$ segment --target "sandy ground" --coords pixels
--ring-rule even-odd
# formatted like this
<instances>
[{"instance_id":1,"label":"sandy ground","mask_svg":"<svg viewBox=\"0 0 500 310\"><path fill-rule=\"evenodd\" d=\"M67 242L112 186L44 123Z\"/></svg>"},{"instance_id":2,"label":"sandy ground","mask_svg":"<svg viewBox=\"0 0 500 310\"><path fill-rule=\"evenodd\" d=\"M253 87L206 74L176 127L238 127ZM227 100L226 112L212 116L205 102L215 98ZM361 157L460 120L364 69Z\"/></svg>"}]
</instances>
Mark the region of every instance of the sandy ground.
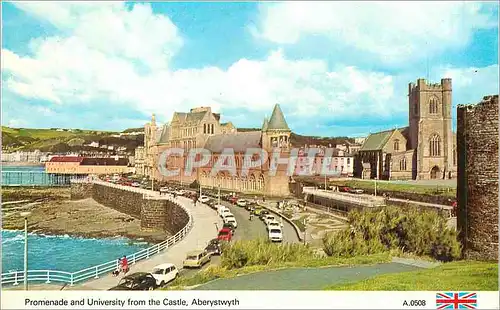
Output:
<instances>
[{"instance_id":1,"label":"sandy ground","mask_svg":"<svg viewBox=\"0 0 500 310\"><path fill-rule=\"evenodd\" d=\"M37 232L46 234L61 235L67 234L71 236L76 236L97 238L121 236L127 237L136 240L142 240L155 243L165 240L170 235L166 232L158 232L142 231L140 227L140 220L102 205L89 198L76 201L65 200L59 201L25 203L2 206L2 227L5 229L24 229L24 219L20 217L19 212L26 211L31 211L28 228L29 232Z\"/></svg>"}]
</instances>

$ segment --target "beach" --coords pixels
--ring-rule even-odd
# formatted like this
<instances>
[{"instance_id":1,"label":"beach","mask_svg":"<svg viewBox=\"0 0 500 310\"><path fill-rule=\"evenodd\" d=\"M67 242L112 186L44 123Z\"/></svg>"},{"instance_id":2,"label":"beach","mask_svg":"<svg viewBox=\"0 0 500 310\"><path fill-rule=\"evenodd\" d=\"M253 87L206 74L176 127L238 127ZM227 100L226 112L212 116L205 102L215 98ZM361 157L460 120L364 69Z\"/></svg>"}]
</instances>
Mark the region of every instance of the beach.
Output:
<instances>
[{"instance_id":1,"label":"beach","mask_svg":"<svg viewBox=\"0 0 500 310\"><path fill-rule=\"evenodd\" d=\"M24 229L24 220L18 213L25 211L30 211L28 228L29 232L51 235L67 235L76 237L95 238L104 238L121 236L134 240L155 243L161 242L171 235L167 232L143 231L140 226L140 220L100 204L90 198L75 201L69 200L69 188L48 188L44 189L12 189L2 190L2 229L15 229L20 230ZM10 203L5 204L4 196L9 197ZM12 203L12 201L24 201L21 203Z\"/></svg>"}]
</instances>

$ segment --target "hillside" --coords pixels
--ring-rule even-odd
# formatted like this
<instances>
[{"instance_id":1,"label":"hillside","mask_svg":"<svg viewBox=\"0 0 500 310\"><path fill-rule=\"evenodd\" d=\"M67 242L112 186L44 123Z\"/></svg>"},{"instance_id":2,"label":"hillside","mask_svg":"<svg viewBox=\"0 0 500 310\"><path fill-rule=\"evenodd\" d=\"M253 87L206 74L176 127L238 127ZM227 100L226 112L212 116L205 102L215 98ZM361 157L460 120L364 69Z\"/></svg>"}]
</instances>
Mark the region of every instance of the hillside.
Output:
<instances>
[{"instance_id":1,"label":"hillside","mask_svg":"<svg viewBox=\"0 0 500 310\"><path fill-rule=\"evenodd\" d=\"M95 151L100 149L85 145L93 142L97 142L101 145L120 147L125 147L127 151L132 151L138 146L143 144L143 134L135 135L125 135L118 137L114 137L121 132L98 131L94 130L66 129L53 128L47 129L13 128L2 126L2 149L9 151L30 151L38 149L43 152L64 152ZM128 129L124 132L135 132L135 129Z\"/></svg>"},{"instance_id":2,"label":"hillside","mask_svg":"<svg viewBox=\"0 0 500 310\"><path fill-rule=\"evenodd\" d=\"M13 128L2 126L2 148L8 151L14 151L19 150L30 151L38 149L43 152L73 152L106 150L88 146L91 142L97 142L100 146L104 145L118 147L125 147L127 152L131 152L138 146L143 145L144 136L143 132L145 128L130 128L120 132L72 129L61 129L57 128L45 129ZM291 142L293 146L297 147L305 145L313 145L332 146L346 141L353 142L353 138L343 137L325 137L305 136L293 133L291 135ZM255 128L237 128L241 132L256 131L261 129Z\"/></svg>"}]
</instances>

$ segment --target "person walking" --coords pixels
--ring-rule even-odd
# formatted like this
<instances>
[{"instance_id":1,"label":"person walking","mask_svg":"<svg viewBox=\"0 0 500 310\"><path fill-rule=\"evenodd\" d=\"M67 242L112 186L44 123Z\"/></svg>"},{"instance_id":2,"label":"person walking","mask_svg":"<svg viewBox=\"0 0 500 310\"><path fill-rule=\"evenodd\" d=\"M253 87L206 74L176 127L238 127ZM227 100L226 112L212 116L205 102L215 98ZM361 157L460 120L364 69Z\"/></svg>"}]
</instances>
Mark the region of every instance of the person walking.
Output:
<instances>
[{"instance_id":1,"label":"person walking","mask_svg":"<svg viewBox=\"0 0 500 310\"><path fill-rule=\"evenodd\" d=\"M129 270L128 261L125 255L124 255L122 259L121 260L121 269L124 274L126 274Z\"/></svg>"}]
</instances>

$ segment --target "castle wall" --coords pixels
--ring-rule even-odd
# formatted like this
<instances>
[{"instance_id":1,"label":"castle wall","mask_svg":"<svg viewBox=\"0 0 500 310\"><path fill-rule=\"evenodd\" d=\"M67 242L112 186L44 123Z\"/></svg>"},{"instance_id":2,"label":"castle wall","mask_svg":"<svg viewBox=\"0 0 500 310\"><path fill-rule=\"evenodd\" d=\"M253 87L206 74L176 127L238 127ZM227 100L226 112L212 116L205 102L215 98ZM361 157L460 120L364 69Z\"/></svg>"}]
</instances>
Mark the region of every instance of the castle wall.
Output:
<instances>
[{"instance_id":1,"label":"castle wall","mask_svg":"<svg viewBox=\"0 0 500 310\"><path fill-rule=\"evenodd\" d=\"M498 95L485 97L481 103L473 106L458 106L457 111L458 185L457 191L458 205L457 225L460 231L460 236L463 246L463 253L466 258L498 260L498 180L499 176L498 165L498 141L499 137L498 130Z\"/></svg>"},{"instance_id":2,"label":"castle wall","mask_svg":"<svg viewBox=\"0 0 500 310\"><path fill-rule=\"evenodd\" d=\"M178 205L172 201L164 199L158 199L143 197L143 194L136 192L99 184L89 183L71 183L71 199L74 200L88 198L92 198L99 203L106 206L141 220L141 229L166 231L171 234L175 234L187 224L189 220L188 214Z\"/></svg>"}]
</instances>

